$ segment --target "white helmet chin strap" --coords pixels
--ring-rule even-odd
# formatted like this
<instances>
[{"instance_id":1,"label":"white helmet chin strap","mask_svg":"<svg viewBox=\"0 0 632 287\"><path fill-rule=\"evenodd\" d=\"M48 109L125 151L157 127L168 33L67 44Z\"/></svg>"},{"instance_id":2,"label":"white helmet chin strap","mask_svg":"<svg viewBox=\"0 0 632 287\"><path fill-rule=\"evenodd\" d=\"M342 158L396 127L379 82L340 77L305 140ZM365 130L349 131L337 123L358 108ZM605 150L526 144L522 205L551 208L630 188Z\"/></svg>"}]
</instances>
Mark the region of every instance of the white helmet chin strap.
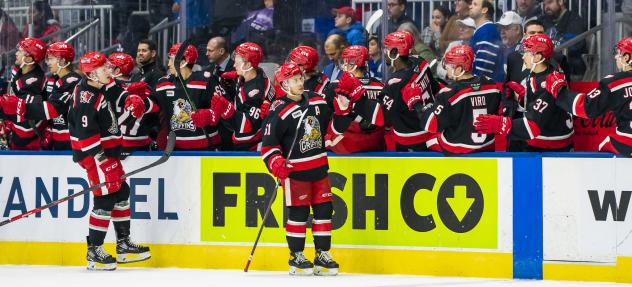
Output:
<instances>
[{"instance_id":1,"label":"white helmet chin strap","mask_svg":"<svg viewBox=\"0 0 632 287\"><path fill-rule=\"evenodd\" d=\"M397 54L393 59L390 54L391 53L387 53L387 56L390 61L390 66L393 66L395 60L397 60L400 56L398 52Z\"/></svg>"},{"instance_id":2,"label":"white helmet chin strap","mask_svg":"<svg viewBox=\"0 0 632 287\"><path fill-rule=\"evenodd\" d=\"M454 70L455 72L456 66L453 70L452 68L452 73L451 73L454 80L456 80L465 74L465 70L463 68L462 71L458 76L454 75Z\"/></svg>"},{"instance_id":3,"label":"white helmet chin strap","mask_svg":"<svg viewBox=\"0 0 632 287\"><path fill-rule=\"evenodd\" d=\"M25 62L26 56L23 55L21 58L21 63L20 68L22 68L26 65L32 65L36 62L33 61L28 63Z\"/></svg>"},{"instance_id":4,"label":"white helmet chin strap","mask_svg":"<svg viewBox=\"0 0 632 287\"><path fill-rule=\"evenodd\" d=\"M628 66L632 66L632 63L630 63L632 60L626 63L622 61L623 57L623 55L619 55L617 58L617 62L621 64L622 68L619 70L624 71L625 71L625 67Z\"/></svg>"},{"instance_id":5,"label":"white helmet chin strap","mask_svg":"<svg viewBox=\"0 0 632 287\"><path fill-rule=\"evenodd\" d=\"M58 67L55 73L55 74L59 74L61 70L68 67L68 65L69 67L71 63L70 62L66 63L67 64L63 66L59 65L59 61L58 63Z\"/></svg>"},{"instance_id":6,"label":"white helmet chin strap","mask_svg":"<svg viewBox=\"0 0 632 287\"><path fill-rule=\"evenodd\" d=\"M247 72L253 69L253 68L251 65L248 69L244 69L245 62L242 62L240 66L240 71L243 73Z\"/></svg>"},{"instance_id":7,"label":"white helmet chin strap","mask_svg":"<svg viewBox=\"0 0 632 287\"><path fill-rule=\"evenodd\" d=\"M180 64L180 69L185 68L187 66L187 62L185 60L185 62ZM120 75L119 73L118 75Z\"/></svg>"},{"instance_id":8,"label":"white helmet chin strap","mask_svg":"<svg viewBox=\"0 0 632 287\"><path fill-rule=\"evenodd\" d=\"M283 91L287 94L293 96L299 96L296 94L292 93L290 89L286 89L283 85L282 82L280 86ZM288 81L283 81L287 83L285 84L288 85L289 88L289 83L286 82Z\"/></svg>"},{"instance_id":9,"label":"white helmet chin strap","mask_svg":"<svg viewBox=\"0 0 632 287\"><path fill-rule=\"evenodd\" d=\"M106 85L109 83L103 83L96 74L100 73L98 69L93 72L89 74L91 75L87 78L98 83L102 85Z\"/></svg>"},{"instance_id":10,"label":"white helmet chin strap","mask_svg":"<svg viewBox=\"0 0 632 287\"><path fill-rule=\"evenodd\" d=\"M537 65L542 63L546 60L543 58L539 61L537 62L533 62L533 60L535 56L534 54L531 59L531 63L530 72L532 73Z\"/></svg>"}]
</instances>

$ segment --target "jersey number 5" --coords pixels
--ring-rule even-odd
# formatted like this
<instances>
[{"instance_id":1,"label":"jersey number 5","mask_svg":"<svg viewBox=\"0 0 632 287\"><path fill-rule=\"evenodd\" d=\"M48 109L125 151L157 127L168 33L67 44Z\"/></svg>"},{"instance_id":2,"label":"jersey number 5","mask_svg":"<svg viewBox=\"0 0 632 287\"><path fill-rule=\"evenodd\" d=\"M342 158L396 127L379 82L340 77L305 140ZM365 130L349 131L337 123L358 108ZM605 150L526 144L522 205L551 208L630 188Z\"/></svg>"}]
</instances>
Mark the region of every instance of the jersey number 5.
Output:
<instances>
[{"instance_id":1,"label":"jersey number 5","mask_svg":"<svg viewBox=\"0 0 632 287\"><path fill-rule=\"evenodd\" d=\"M471 138L474 143L483 143L485 140L488 134L471 133ZM476 121L476 118L480 115L488 114L486 109L473 109L472 111L473 113L472 122Z\"/></svg>"}]
</instances>

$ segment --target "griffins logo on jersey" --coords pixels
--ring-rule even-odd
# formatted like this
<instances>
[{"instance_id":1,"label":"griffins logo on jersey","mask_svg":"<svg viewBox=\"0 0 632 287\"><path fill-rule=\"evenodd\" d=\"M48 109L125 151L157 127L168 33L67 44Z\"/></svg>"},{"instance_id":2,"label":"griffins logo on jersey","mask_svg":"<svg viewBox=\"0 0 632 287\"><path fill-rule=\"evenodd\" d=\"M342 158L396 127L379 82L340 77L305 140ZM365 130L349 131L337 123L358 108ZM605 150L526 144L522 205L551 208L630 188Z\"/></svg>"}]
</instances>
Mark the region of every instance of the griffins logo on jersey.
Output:
<instances>
[{"instance_id":1,"label":"griffins logo on jersey","mask_svg":"<svg viewBox=\"0 0 632 287\"><path fill-rule=\"evenodd\" d=\"M304 121L304 134L299 142L300 150L303 154L304 153L310 150L318 148L322 148L322 140L321 133L320 124L317 118L313 116L307 116Z\"/></svg>"},{"instance_id":2,"label":"griffins logo on jersey","mask_svg":"<svg viewBox=\"0 0 632 287\"><path fill-rule=\"evenodd\" d=\"M191 117L192 109L190 103L183 99L178 99L172 102L173 104L173 114L170 121L172 130L188 130L193 131L196 129L192 121Z\"/></svg>"}]
</instances>

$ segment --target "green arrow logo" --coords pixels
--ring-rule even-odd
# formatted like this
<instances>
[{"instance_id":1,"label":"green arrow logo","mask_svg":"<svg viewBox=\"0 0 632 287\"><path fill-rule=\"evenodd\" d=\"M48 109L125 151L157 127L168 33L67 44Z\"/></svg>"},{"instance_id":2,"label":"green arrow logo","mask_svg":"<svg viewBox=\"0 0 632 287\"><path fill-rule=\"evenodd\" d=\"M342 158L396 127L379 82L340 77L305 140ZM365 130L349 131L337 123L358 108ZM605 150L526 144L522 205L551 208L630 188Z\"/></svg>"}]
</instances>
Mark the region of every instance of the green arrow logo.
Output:
<instances>
[{"instance_id":1,"label":"green arrow logo","mask_svg":"<svg viewBox=\"0 0 632 287\"><path fill-rule=\"evenodd\" d=\"M462 185L454 186L454 196L450 198L449 196L446 200L450 206L450 207L459 221L462 221L465 216L470 209L475 200L474 198L467 197L467 187Z\"/></svg>"}]
</instances>

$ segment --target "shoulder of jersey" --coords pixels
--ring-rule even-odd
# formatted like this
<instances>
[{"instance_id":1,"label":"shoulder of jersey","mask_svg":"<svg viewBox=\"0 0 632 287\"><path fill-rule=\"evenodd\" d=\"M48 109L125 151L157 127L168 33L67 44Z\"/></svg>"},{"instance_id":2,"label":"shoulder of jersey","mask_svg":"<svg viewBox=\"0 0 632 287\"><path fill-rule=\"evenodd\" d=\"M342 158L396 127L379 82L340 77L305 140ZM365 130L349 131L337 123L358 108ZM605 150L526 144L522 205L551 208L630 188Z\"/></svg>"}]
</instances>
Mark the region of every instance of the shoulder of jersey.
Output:
<instances>
[{"instance_id":1,"label":"shoulder of jersey","mask_svg":"<svg viewBox=\"0 0 632 287\"><path fill-rule=\"evenodd\" d=\"M204 71L196 71L191 74L191 79L196 80L205 80L209 78L211 76L207 77L206 76Z\"/></svg>"},{"instance_id":2,"label":"shoulder of jersey","mask_svg":"<svg viewBox=\"0 0 632 287\"><path fill-rule=\"evenodd\" d=\"M74 84L76 85L82 78L79 74L75 72L70 72L65 78L63 82L63 84Z\"/></svg>"},{"instance_id":3,"label":"shoulder of jersey","mask_svg":"<svg viewBox=\"0 0 632 287\"><path fill-rule=\"evenodd\" d=\"M167 81L170 82L172 81L172 78L173 76L169 74L163 76L158 79L158 83Z\"/></svg>"},{"instance_id":4,"label":"shoulder of jersey","mask_svg":"<svg viewBox=\"0 0 632 287\"><path fill-rule=\"evenodd\" d=\"M283 109L283 107L287 105L287 102L281 99L275 99L270 106L270 113L275 113L275 114L279 112Z\"/></svg>"}]
</instances>

